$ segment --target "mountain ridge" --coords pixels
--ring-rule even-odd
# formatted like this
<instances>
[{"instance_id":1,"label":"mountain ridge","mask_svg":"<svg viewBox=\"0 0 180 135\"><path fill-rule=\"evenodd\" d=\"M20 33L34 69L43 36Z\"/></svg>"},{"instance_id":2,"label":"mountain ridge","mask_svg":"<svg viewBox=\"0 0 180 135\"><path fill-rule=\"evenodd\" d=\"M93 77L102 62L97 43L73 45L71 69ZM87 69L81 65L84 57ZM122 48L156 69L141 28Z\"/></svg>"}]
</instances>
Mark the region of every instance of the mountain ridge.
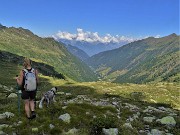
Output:
<instances>
[{"instance_id":1,"label":"mountain ridge","mask_svg":"<svg viewBox=\"0 0 180 135\"><path fill-rule=\"evenodd\" d=\"M178 58L178 53L179 49L178 42L178 36L174 34L161 38L148 38L136 41L123 46L117 49L112 50L103 52L98 54L91 57L86 62L96 70L96 72L100 73L102 77L106 80L110 79L111 81L118 82L124 82L141 83L148 82L153 80L152 78L157 81L159 76L161 81L162 79L163 81L163 76L167 76L163 74L162 75L154 75L156 77L150 77L151 75L152 70L156 64L157 68L157 74L164 73L163 71L161 72L159 68L161 67L163 69L162 65L166 64L166 70L173 65L174 69L177 69L176 73L180 72L179 71L177 67L179 67ZM142 73L138 70L139 68L146 73ZM168 66L168 62L172 63ZM169 74L169 70L168 73L166 74ZM164 58L162 57L165 56ZM160 63L162 64L161 66ZM132 77L135 76L134 78Z\"/></svg>"},{"instance_id":2,"label":"mountain ridge","mask_svg":"<svg viewBox=\"0 0 180 135\"><path fill-rule=\"evenodd\" d=\"M30 30L22 28L22 27L18 28L12 27L1 27L0 30L0 49L1 51L5 51L21 56L28 57L35 61L44 63L54 67L56 71L63 74L67 77L77 81L92 81L96 79L96 77L89 67L80 60L71 54L64 46L64 45L56 41L52 38L42 38L32 33ZM90 77L86 77L88 76L85 74L90 74Z\"/></svg>"},{"instance_id":3,"label":"mountain ridge","mask_svg":"<svg viewBox=\"0 0 180 135\"><path fill-rule=\"evenodd\" d=\"M84 61L89 58L89 55L85 52L77 47L73 46L69 44L64 44L65 46L68 50L70 52L77 57L83 61Z\"/></svg>"}]
</instances>

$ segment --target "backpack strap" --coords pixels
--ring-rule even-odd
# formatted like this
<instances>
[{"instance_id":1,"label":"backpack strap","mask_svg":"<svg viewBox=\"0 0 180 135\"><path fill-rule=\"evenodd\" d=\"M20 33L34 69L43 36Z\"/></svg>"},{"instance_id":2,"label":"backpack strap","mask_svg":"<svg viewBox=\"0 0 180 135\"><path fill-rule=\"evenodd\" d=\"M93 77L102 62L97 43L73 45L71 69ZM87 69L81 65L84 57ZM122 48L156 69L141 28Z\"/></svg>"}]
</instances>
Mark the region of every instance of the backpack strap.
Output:
<instances>
[{"instance_id":1,"label":"backpack strap","mask_svg":"<svg viewBox=\"0 0 180 135\"><path fill-rule=\"evenodd\" d=\"M28 73L28 70L27 69L23 69L24 73L24 77L26 77Z\"/></svg>"}]
</instances>

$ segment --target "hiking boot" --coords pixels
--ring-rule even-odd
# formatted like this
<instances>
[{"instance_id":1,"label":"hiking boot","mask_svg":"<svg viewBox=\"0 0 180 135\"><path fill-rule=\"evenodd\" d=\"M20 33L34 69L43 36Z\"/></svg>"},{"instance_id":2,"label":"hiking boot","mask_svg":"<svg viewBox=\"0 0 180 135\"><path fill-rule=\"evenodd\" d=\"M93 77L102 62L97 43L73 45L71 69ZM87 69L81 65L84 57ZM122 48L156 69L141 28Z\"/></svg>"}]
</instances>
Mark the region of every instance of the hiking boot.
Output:
<instances>
[{"instance_id":1,"label":"hiking boot","mask_svg":"<svg viewBox=\"0 0 180 135\"><path fill-rule=\"evenodd\" d=\"M33 110L31 114L31 119L32 119L36 118L36 114Z\"/></svg>"}]
</instances>

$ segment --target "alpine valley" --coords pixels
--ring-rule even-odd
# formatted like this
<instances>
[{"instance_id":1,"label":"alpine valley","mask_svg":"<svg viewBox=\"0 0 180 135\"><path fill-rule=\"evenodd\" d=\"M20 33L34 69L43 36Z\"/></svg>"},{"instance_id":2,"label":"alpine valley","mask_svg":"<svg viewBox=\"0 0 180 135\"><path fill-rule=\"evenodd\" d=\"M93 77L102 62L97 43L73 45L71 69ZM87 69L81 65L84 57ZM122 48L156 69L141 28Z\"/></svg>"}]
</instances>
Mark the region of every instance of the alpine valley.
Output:
<instances>
[{"instance_id":1,"label":"alpine valley","mask_svg":"<svg viewBox=\"0 0 180 135\"><path fill-rule=\"evenodd\" d=\"M90 57L82 50L76 47L59 42L52 38L43 38L36 35L29 30L22 28L8 27L0 25L0 135L179 135L180 131L180 121L179 112L180 108L179 99L180 88L179 81L180 83L179 36L175 34L160 38L155 38L151 37L126 44L116 49L99 53ZM21 91L16 83L15 76L19 74L23 67L23 59L26 57L30 58L34 68L38 69L40 82L38 86L35 102L36 108L36 118L31 120L26 119L24 108L24 103L20 96ZM51 103L47 108L44 103L42 110L38 106L40 101L47 91L51 90L52 87L57 87L56 98L56 102ZM94 50L94 53L98 50Z\"/></svg>"},{"instance_id":2,"label":"alpine valley","mask_svg":"<svg viewBox=\"0 0 180 135\"><path fill-rule=\"evenodd\" d=\"M180 54L179 45L179 39L180 37L175 34L170 35L165 37L159 38L150 37L148 38L133 42L116 49L100 53L91 57L86 61L100 76L104 80L113 82L124 83L136 83L159 82L163 81L174 82L180 82L180 62L179 58Z\"/></svg>"}]
</instances>

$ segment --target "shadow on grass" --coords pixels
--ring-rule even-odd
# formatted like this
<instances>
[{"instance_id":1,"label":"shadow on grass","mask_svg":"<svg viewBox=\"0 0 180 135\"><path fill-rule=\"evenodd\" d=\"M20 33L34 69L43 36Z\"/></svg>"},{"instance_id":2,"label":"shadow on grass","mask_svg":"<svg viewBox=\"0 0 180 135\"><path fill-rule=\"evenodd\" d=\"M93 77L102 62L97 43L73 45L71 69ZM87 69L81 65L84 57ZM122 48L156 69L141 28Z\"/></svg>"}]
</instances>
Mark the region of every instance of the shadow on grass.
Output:
<instances>
[{"instance_id":1,"label":"shadow on grass","mask_svg":"<svg viewBox=\"0 0 180 135\"><path fill-rule=\"evenodd\" d=\"M58 87L60 92L61 91L62 91L66 93L70 93L74 95L74 96L81 95L86 95L90 97L106 99L109 98L117 98L115 99L123 102L121 103L128 103L136 105L142 107L152 106L153 107L158 107L160 106L165 107L172 108L171 104L159 103L153 103L145 101L140 100L142 99L137 100L130 98L126 98L122 96L113 94L104 93L102 94L97 92L97 90L91 87L85 86L67 85L63 85Z\"/></svg>"}]
</instances>

